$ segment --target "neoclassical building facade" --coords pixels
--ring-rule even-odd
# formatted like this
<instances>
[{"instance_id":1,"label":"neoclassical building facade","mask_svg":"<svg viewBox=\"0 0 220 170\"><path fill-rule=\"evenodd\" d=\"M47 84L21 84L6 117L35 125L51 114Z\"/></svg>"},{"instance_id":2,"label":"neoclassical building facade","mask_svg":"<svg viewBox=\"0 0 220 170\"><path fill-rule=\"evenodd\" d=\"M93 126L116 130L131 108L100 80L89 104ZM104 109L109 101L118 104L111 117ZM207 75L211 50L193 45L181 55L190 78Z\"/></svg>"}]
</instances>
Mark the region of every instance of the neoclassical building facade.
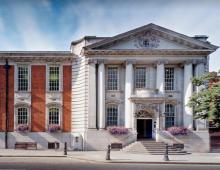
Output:
<instances>
[{"instance_id":1,"label":"neoclassical building facade","mask_svg":"<svg viewBox=\"0 0 220 170\"><path fill-rule=\"evenodd\" d=\"M0 79L1 107L0 119L1 125L1 147L4 147L5 135L5 97L5 61L7 60L10 66L9 75L9 112L9 123L7 131L9 132L9 147L13 148L16 142L34 141L38 143L41 148L47 148L50 143L67 143L70 150L104 150L109 143L121 143L125 146L139 139L151 139L171 143L177 142L177 139L167 137L164 133L167 128L173 126L185 127L190 130L189 138L181 140L190 150L197 150L203 146L203 151L209 151L209 135L207 129L207 124L205 120L195 120L193 110L187 104L191 95L202 89L193 87L191 77L199 76L208 71L209 65L209 55L216 50L217 46L213 45L207 41L208 36L200 36L190 37L159 26L154 24L150 24L112 37L103 37L87 36L71 43L70 52L0 52L2 78ZM128 135L111 135L106 129L110 126L120 126L128 129ZM29 128L27 133L16 132L17 124L28 124ZM47 130L50 124L59 126L59 132L53 133Z\"/></svg>"}]
</instances>

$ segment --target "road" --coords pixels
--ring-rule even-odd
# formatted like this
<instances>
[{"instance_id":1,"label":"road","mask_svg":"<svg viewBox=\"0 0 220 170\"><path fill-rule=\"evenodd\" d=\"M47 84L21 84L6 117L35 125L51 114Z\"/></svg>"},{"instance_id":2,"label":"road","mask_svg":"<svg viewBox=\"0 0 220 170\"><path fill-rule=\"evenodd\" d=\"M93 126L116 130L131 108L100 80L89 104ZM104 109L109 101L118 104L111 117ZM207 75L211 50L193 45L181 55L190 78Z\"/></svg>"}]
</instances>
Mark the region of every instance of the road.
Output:
<instances>
[{"instance_id":1,"label":"road","mask_svg":"<svg viewBox=\"0 0 220 170\"><path fill-rule=\"evenodd\" d=\"M0 157L0 170L6 169L11 170L38 170L36 169L45 170L98 170L219 170L220 166L214 165L183 165L185 164L180 165L154 164L144 164L122 163L102 163L83 161L78 160L70 158L23 158L7 157L9 158L4 157Z\"/></svg>"}]
</instances>

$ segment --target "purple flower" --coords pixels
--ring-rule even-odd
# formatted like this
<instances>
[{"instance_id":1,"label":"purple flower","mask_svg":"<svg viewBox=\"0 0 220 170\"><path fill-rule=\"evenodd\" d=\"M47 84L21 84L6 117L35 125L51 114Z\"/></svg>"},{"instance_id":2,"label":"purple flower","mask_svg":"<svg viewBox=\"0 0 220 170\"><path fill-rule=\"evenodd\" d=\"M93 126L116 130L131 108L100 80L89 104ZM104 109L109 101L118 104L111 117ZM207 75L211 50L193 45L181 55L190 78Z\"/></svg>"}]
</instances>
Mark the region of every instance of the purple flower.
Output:
<instances>
[{"instance_id":1,"label":"purple flower","mask_svg":"<svg viewBox=\"0 0 220 170\"><path fill-rule=\"evenodd\" d=\"M188 128L180 127L172 126L174 127L169 127L167 130L170 134L175 135L187 135L188 130L186 129Z\"/></svg>"},{"instance_id":2,"label":"purple flower","mask_svg":"<svg viewBox=\"0 0 220 170\"><path fill-rule=\"evenodd\" d=\"M123 135L128 134L128 129L124 127L118 126L111 126L107 127L107 129L111 134L116 135Z\"/></svg>"},{"instance_id":3,"label":"purple flower","mask_svg":"<svg viewBox=\"0 0 220 170\"><path fill-rule=\"evenodd\" d=\"M22 132L27 132L29 128L27 124L18 124L17 128L16 129L17 131Z\"/></svg>"},{"instance_id":4,"label":"purple flower","mask_svg":"<svg viewBox=\"0 0 220 170\"><path fill-rule=\"evenodd\" d=\"M49 132L57 132L61 130L61 127L59 125L55 124L50 124L48 128Z\"/></svg>"}]
</instances>

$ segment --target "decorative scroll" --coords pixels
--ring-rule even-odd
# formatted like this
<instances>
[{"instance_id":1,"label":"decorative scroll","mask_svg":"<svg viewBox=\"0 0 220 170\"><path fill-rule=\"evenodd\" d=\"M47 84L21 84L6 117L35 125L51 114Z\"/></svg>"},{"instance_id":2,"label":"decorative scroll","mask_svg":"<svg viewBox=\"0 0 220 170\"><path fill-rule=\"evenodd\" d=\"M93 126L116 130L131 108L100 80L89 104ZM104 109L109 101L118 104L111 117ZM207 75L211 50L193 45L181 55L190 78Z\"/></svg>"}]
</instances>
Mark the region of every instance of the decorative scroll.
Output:
<instances>
[{"instance_id":1,"label":"decorative scroll","mask_svg":"<svg viewBox=\"0 0 220 170\"><path fill-rule=\"evenodd\" d=\"M154 113L152 113L147 110L140 110L136 112L135 113L135 117L138 118L153 118L154 117Z\"/></svg>"}]
</instances>

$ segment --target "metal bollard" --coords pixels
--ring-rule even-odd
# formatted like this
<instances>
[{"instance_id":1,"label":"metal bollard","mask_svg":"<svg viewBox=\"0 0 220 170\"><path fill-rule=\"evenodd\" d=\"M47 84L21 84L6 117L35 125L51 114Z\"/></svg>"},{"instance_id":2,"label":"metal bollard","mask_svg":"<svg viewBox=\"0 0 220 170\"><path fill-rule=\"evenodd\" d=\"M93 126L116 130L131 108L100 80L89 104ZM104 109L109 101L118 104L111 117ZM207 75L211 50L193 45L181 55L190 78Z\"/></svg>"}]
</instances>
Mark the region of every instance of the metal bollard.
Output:
<instances>
[{"instance_id":1,"label":"metal bollard","mask_svg":"<svg viewBox=\"0 0 220 170\"><path fill-rule=\"evenodd\" d=\"M169 161L168 152L168 144L166 144L165 147L164 157L164 161Z\"/></svg>"},{"instance_id":2,"label":"metal bollard","mask_svg":"<svg viewBox=\"0 0 220 170\"><path fill-rule=\"evenodd\" d=\"M106 156L106 160L110 160L110 155L111 147L112 146L108 145Z\"/></svg>"},{"instance_id":3,"label":"metal bollard","mask_svg":"<svg viewBox=\"0 0 220 170\"><path fill-rule=\"evenodd\" d=\"M65 142L64 145L64 155L67 155L67 142Z\"/></svg>"}]
</instances>

